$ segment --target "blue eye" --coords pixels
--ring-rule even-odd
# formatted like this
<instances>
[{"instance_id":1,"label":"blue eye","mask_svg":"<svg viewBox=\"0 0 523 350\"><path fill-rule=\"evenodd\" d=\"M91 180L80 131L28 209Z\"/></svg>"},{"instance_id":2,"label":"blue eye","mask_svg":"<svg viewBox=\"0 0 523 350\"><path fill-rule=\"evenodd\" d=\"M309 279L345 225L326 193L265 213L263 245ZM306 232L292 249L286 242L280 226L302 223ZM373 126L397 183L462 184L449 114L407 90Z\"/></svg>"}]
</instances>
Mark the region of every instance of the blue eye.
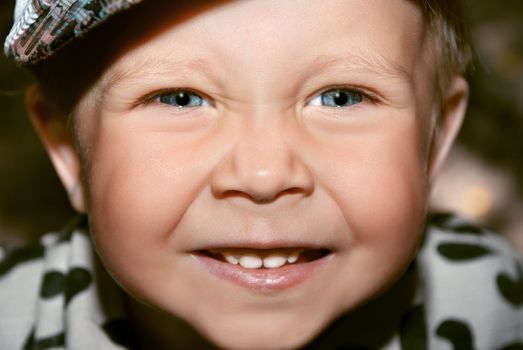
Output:
<instances>
[{"instance_id":1,"label":"blue eye","mask_svg":"<svg viewBox=\"0 0 523 350\"><path fill-rule=\"evenodd\" d=\"M364 97L362 93L352 90L348 89L332 89L324 92L314 98L310 102L310 104L316 106L323 106L340 108L341 107L348 107L362 102Z\"/></svg>"},{"instance_id":2,"label":"blue eye","mask_svg":"<svg viewBox=\"0 0 523 350\"><path fill-rule=\"evenodd\" d=\"M208 100L192 92L185 90L180 90L161 94L157 98L158 102L169 105L179 108L187 108L205 106L211 106Z\"/></svg>"}]
</instances>

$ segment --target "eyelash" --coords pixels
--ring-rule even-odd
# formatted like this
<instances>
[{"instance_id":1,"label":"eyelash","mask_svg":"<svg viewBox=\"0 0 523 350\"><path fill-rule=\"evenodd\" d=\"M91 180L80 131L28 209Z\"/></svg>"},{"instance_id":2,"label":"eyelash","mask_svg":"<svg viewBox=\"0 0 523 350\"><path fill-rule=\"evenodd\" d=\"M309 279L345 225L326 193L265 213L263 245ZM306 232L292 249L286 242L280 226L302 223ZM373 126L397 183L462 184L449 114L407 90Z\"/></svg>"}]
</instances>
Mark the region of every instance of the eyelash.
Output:
<instances>
[{"instance_id":1,"label":"eyelash","mask_svg":"<svg viewBox=\"0 0 523 350\"><path fill-rule=\"evenodd\" d=\"M198 107L213 106L212 99L204 94L189 88L179 88L175 89L167 89L154 92L147 95L138 101L137 105L149 105L154 103L169 106L169 103L161 102L161 98L174 95L178 93L186 93L195 96L203 101L208 101L207 104L200 106L194 106L184 107L186 106L172 107L182 110L182 109L186 110ZM320 98L322 103L323 101L322 95L331 92L338 90L339 91L346 91L352 94L357 94L361 96L361 101L347 106L335 106L315 105L320 107L337 109L353 107L354 106L365 102L369 102L377 105L380 101L379 97L374 93L357 87L337 86L332 86L322 90L322 91L315 93L312 97L307 99L307 105L310 105L311 101Z\"/></svg>"},{"instance_id":2,"label":"eyelash","mask_svg":"<svg viewBox=\"0 0 523 350\"><path fill-rule=\"evenodd\" d=\"M208 105L212 106L211 98L207 97L206 95L189 88L178 88L176 89L168 89L156 91L145 96L139 99L137 105L142 105L159 104L168 105L167 103L161 102L161 98L174 95L178 93L186 93L191 95L196 96L202 100L209 101ZM186 107L180 106L179 109L185 109L196 108L194 107Z\"/></svg>"},{"instance_id":3,"label":"eyelash","mask_svg":"<svg viewBox=\"0 0 523 350\"><path fill-rule=\"evenodd\" d=\"M307 106L314 100L319 98L323 101L322 95L329 92L340 91L344 91L348 92L352 94L356 94L360 95L361 101L347 106L334 106L315 105L317 106L327 108L341 109L342 108L350 108L365 102L369 102L374 104L378 104L381 101L377 95L377 94L366 89L350 86L334 86L328 87L312 95L312 97L307 99Z\"/></svg>"}]
</instances>

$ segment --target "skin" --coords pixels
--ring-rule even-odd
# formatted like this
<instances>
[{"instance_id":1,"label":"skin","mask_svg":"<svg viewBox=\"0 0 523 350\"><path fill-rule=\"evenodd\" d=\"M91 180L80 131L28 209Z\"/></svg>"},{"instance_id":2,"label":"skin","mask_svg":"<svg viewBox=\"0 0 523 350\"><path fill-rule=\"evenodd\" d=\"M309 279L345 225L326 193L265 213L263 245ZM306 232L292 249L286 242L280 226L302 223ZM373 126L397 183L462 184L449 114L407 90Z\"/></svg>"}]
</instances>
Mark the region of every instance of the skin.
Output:
<instances>
[{"instance_id":1,"label":"skin","mask_svg":"<svg viewBox=\"0 0 523 350\"><path fill-rule=\"evenodd\" d=\"M351 311L380 294L396 282L412 260L422 235L430 186L460 126L466 106L467 84L461 76L452 77L442 106L435 106L435 61L420 12L411 2L396 0L269 0L227 2L208 8L194 8L189 17L173 21L112 60L78 102L74 111L78 152L62 118L37 86L29 91L27 106L74 207L90 216L93 238L103 263L117 282L133 297L133 316L141 333L166 348L181 341L175 330L180 320L218 347L273 349L302 347L343 312ZM194 261L193 250L217 246L242 245L245 241L257 243L287 241L296 246L316 245L329 248L333 254L323 268L299 285L277 292L254 291L215 277ZM318 96L335 86L361 91L364 100L347 107L318 106ZM188 88L206 99L209 105L184 109L160 102L158 95L177 88Z\"/></svg>"}]
</instances>

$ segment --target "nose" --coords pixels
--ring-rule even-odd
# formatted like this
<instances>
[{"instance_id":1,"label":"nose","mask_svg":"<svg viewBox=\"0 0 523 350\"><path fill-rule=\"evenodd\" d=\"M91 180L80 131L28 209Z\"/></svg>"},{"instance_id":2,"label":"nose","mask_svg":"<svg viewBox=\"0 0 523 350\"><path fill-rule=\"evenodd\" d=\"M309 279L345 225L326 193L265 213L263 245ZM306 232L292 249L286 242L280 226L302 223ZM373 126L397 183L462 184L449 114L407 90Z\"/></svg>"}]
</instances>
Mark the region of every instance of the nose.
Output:
<instances>
[{"instance_id":1,"label":"nose","mask_svg":"<svg viewBox=\"0 0 523 350\"><path fill-rule=\"evenodd\" d=\"M235 139L230 150L221 160L212 173L211 186L213 195L219 198L235 197L239 196L248 198L252 201L258 203L269 203L286 194L307 196L312 193L314 186L313 176L303 160L295 150L294 143L277 127L270 127L266 125L259 128L244 129L240 136Z\"/></svg>"}]
</instances>

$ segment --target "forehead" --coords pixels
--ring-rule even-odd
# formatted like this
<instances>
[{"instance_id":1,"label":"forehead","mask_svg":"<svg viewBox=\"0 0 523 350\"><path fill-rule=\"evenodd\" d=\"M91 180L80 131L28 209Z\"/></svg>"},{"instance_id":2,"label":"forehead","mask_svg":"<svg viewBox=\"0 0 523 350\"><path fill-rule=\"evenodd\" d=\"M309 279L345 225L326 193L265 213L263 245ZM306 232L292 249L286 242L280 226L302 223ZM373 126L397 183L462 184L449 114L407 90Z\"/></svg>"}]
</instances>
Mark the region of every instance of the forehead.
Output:
<instances>
[{"instance_id":1,"label":"forehead","mask_svg":"<svg viewBox=\"0 0 523 350\"><path fill-rule=\"evenodd\" d=\"M135 79L145 72L161 77L174 71L178 73L198 71L208 76L220 76L219 71L226 72L229 78L241 75L242 79L257 84L270 83L270 78L286 76L298 77L302 74L312 73L336 64L347 70L406 80L412 79L420 59L420 53L425 47L426 36L421 13L418 8L409 1L401 0L265 0L261 1L236 1L220 2L211 7L195 5L187 10L190 15L176 17L171 23L117 59L107 72L105 83L111 85Z\"/></svg>"}]
</instances>

